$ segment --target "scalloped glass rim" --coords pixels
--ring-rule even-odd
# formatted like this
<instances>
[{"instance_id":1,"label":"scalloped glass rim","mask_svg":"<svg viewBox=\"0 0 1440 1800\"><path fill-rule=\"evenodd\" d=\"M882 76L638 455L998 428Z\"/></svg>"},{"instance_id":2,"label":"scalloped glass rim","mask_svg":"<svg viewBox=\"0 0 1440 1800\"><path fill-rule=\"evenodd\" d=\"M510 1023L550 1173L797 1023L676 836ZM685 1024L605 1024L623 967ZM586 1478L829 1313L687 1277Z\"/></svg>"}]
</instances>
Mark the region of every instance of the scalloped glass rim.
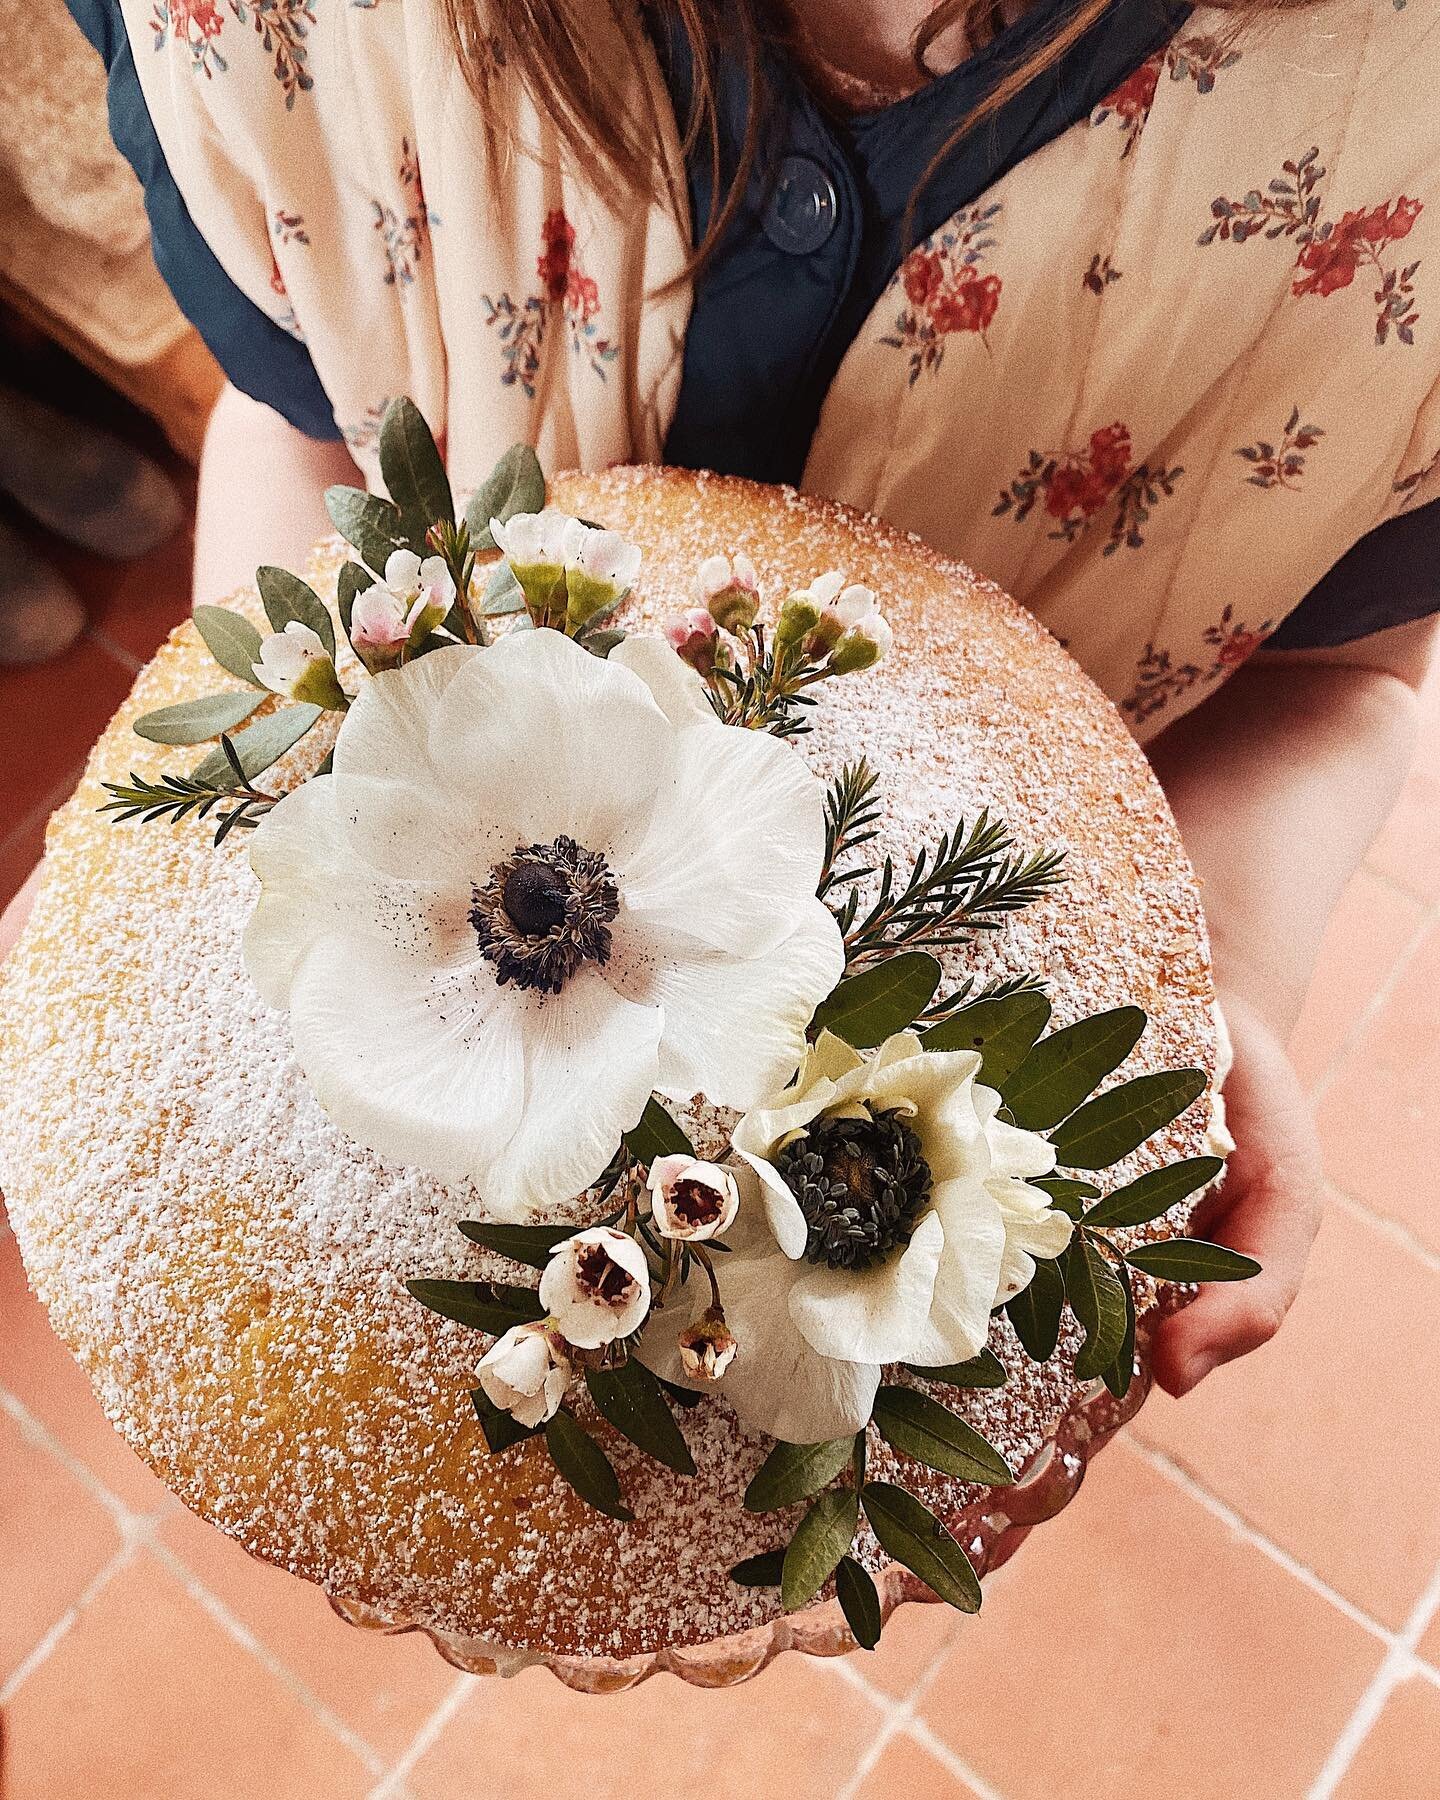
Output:
<instances>
[{"instance_id":1,"label":"scalloped glass rim","mask_svg":"<svg viewBox=\"0 0 1440 1800\"><path fill-rule=\"evenodd\" d=\"M364 1603L327 1595L334 1612L352 1626L389 1635L423 1632L447 1663L474 1675L509 1675L534 1666L547 1667L564 1685L578 1692L601 1694L623 1691L666 1671L693 1686L727 1688L754 1677L785 1650L825 1657L848 1654L858 1648L834 1599L741 1633L698 1645L664 1649L623 1659L517 1652L510 1655L485 1640L444 1632L414 1621L386 1617ZM990 1491L953 1524L981 1577L994 1572L1012 1555L1032 1527L1058 1515L1079 1490L1090 1459L1140 1408L1152 1387L1148 1340L1157 1314L1185 1301L1177 1293L1169 1306L1148 1309L1137 1335L1136 1376L1123 1400L1116 1400L1098 1380L1076 1394L1052 1437L1030 1459L1013 1488ZM940 1604L935 1595L903 1566L891 1564L875 1578L885 1619L906 1602Z\"/></svg>"}]
</instances>

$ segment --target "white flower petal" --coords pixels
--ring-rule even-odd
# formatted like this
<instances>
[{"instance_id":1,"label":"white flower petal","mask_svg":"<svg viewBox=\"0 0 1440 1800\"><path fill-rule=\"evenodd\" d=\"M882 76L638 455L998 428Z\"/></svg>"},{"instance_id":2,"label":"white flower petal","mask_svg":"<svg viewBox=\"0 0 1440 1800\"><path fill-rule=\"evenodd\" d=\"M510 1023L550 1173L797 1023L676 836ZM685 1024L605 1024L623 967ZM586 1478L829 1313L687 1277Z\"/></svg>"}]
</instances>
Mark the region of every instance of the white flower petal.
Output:
<instances>
[{"instance_id":1,"label":"white flower petal","mask_svg":"<svg viewBox=\"0 0 1440 1800\"><path fill-rule=\"evenodd\" d=\"M1000 1207L1006 1230L1005 1252L1000 1271L996 1304L1005 1303L1027 1286L1034 1277L1036 1257L1055 1258L1066 1249L1074 1229L1069 1217L1054 1207L1047 1193L1023 1181L1007 1177L992 1177L985 1185Z\"/></svg>"},{"instance_id":2,"label":"white flower petal","mask_svg":"<svg viewBox=\"0 0 1440 1800\"><path fill-rule=\"evenodd\" d=\"M1005 1246L1005 1225L999 1207L980 1182L964 1180L936 1185L932 1205L944 1228L944 1241L930 1313L905 1360L929 1367L969 1359L985 1347Z\"/></svg>"},{"instance_id":3,"label":"white flower petal","mask_svg":"<svg viewBox=\"0 0 1440 1800\"><path fill-rule=\"evenodd\" d=\"M1052 1144L1038 1133L1018 1128L996 1117L1002 1103L1001 1095L977 1082L974 1089L974 1101L977 1115L984 1126L991 1151L991 1168L994 1175L1025 1179L1048 1174L1056 1167L1056 1154Z\"/></svg>"},{"instance_id":4,"label":"white flower petal","mask_svg":"<svg viewBox=\"0 0 1440 1800\"><path fill-rule=\"evenodd\" d=\"M396 594L412 598L421 584L422 560L413 550L398 548L391 552L386 561L383 576L384 584Z\"/></svg>"},{"instance_id":5,"label":"white flower petal","mask_svg":"<svg viewBox=\"0 0 1440 1800\"><path fill-rule=\"evenodd\" d=\"M791 1190L773 1166L767 1161L732 1145L755 1177L747 1186L746 1201L761 1206L776 1245L789 1260L796 1260L803 1256L808 1238L808 1227L803 1213Z\"/></svg>"},{"instance_id":6,"label":"white flower petal","mask_svg":"<svg viewBox=\"0 0 1440 1800\"><path fill-rule=\"evenodd\" d=\"M938 1216L932 1212L921 1219L903 1252L865 1270L851 1271L806 1265L790 1294L790 1313L799 1332L820 1355L857 1362L888 1363L910 1359L915 1344L926 1332L946 1235Z\"/></svg>"},{"instance_id":7,"label":"white flower petal","mask_svg":"<svg viewBox=\"0 0 1440 1800\"><path fill-rule=\"evenodd\" d=\"M676 726L699 725L719 727L721 723L707 697L705 686L698 673L683 661L667 641L651 634L631 634L612 651L608 660L635 673L644 683L670 722Z\"/></svg>"}]
</instances>

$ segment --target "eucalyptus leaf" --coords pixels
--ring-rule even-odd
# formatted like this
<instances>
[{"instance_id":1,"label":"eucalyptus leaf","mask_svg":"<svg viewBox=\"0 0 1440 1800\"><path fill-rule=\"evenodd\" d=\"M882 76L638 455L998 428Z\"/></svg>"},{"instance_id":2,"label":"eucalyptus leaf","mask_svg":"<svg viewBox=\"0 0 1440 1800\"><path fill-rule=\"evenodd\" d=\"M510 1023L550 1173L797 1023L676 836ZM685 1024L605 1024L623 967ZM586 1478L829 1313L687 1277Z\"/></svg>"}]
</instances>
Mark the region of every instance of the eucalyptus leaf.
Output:
<instances>
[{"instance_id":1,"label":"eucalyptus leaf","mask_svg":"<svg viewBox=\"0 0 1440 1800\"><path fill-rule=\"evenodd\" d=\"M490 617L509 615L523 610L526 604L524 593L508 561L502 559L491 567L486 579L482 595L482 612Z\"/></svg>"},{"instance_id":2,"label":"eucalyptus leaf","mask_svg":"<svg viewBox=\"0 0 1440 1800\"><path fill-rule=\"evenodd\" d=\"M1082 1216L1084 1200L1098 1196L1101 1190L1092 1182L1079 1179L1052 1175L1026 1178L1030 1185L1037 1187L1049 1195L1055 1207L1076 1222Z\"/></svg>"},{"instance_id":3,"label":"eucalyptus leaf","mask_svg":"<svg viewBox=\"0 0 1440 1800\"><path fill-rule=\"evenodd\" d=\"M266 692L250 689L219 694L183 702L146 714L135 721L133 728L137 735L150 741L170 745L188 745L207 741L234 729L263 703L267 696Z\"/></svg>"},{"instance_id":4,"label":"eucalyptus leaf","mask_svg":"<svg viewBox=\"0 0 1440 1800\"><path fill-rule=\"evenodd\" d=\"M517 513L541 511L544 507L546 497L545 480L537 456L530 446L518 443L504 453L487 479L475 491L466 508L465 515L474 548L482 551L495 546L489 528L491 517L506 522Z\"/></svg>"},{"instance_id":5,"label":"eucalyptus leaf","mask_svg":"<svg viewBox=\"0 0 1440 1800\"><path fill-rule=\"evenodd\" d=\"M761 1588L776 1587L780 1585L785 1555L783 1547L744 1559L729 1570L731 1580L742 1586Z\"/></svg>"},{"instance_id":6,"label":"eucalyptus leaf","mask_svg":"<svg viewBox=\"0 0 1440 1800\"><path fill-rule=\"evenodd\" d=\"M960 1363L936 1367L926 1367L909 1364L905 1365L912 1372L928 1380L963 1388L992 1389L1004 1385L1006 1378L1005 1367L992 1351L985 1349L976 1356Z\"/></svg>"},{"instance_id":7,"label":"eucalyptus leaf","mask_svg":"<svg viewBox=\"0 0 1440 1800\"><path fill-rule=\"evenodd\" d=\"M1163 1242L1142 1246L1127 1253L1125 1261L1157 1279L1173 1282L1198 1283L1249 1279L1260 1272L1261 1264L1226 1247L1206 1241L1186 1238L1175 1238Z\"/></svg>"},{"instance_id":8,"label":"eucalyptus leaf","mask_svg":"<svg viewBox=\"0 0 1440 1800\"><path fill-rule=\"evenodd\" d=\"M876 1394L872 1421L891 1447L931 1468L963 1480L991 1486L1012 1485L1014 1474L1000 1454L981 1434L939 1402L914 1388L883 1385Z\"/></svg>"},{"instance_id":9,"label":"eucalyptus leaf","mask_svg":"<svg viewBox=\"0 0 1440 1800\"><path fill-rule=\"evenodd\" d=\"M447 1318L498 1337L516 1325L533 1322L545 1316L535 1290L489 1282L416 1278L404 1283L410 1294L427 1308Z\"/></svg>"},{"instance_id":10,"label":"eucalyptus leaf","mask_svg":"<svg viewBox=\"0 0 1440 1800\"><path fill-rule=\"evenodd\" d=\"M332 658L336 655L336 639L333 622L327 608L309 585L293 574L279 567L263 565L256 570L256 582L272 631L281 632L291 621L297 621L315 632Z\"/></svg>"},{"instance_id":11,"label":"eucalyptus leaf","mask_svg":"<svg viewBox=\"0 0 1440 1800\"><path fill-rule=\"evenodd\" d=\"M1143 1033L1147 1022L1145 1013L1137 1007L1127 1006L1091 1016L1039 1040L1001 1091L1014 1122L1023 1129L1042 1130L1058 1124L1079 1106L1096 1087L1125 1060Z\"/></svg>"},{"instance_id":12,"label":"eucalyptus leaf","mask_svg":"<svg viewBox=\"0 0 1440 1800\"><path fill-rule=\"evenodd\" d=\"M1123 1399L1128 1391L1135 1374L1136 1311L1132 1287L1127 1274L1117 1271L1122 1287L1125 1306L1125 1328L1120 1347L1112 1364L1102 1372L1106 1387L1115 1399Z\"/></svg>"},{"instance_id":13,"label":"eucalyptus leaf","mask_svg":"<svg viewBox=\"0 0 1440 1800\"><path fill-rule=\"evenodd\" d=\"M1147 1074L1108 1090L1080 1107L1052 1136L1058 1162L1066 1168L1099 1169L1113 1165L1186 1110L1208 1087L1208 1077L1202 1069L1191 1069Z\"/></svg>"},{"instance_id":14,"label":"eucalyptus leaf","mask_svg":"<svg viewBox=\"0 0 1440 1800\"><path fill-rule=\"evenodd\" d=\"M428 525L441 521L453 524L455 516L450 484L436 442L419 408L406 395L393 399L384 411L379 434L379 457L382 475L391 498L403 514L414 514Z\"/></svg>"},{"instance_id":15,"label":"eucalyptus leaf","mask_svg":"<svg viewBox=\"0 0 1440 1800\"><path fill-rule=\"evenodd\" d=\"M551 1251L555 1245L574 1235L578 1227L572 1225L552 1226L528 1226L461 1221L458 1226L462 1234L470 1241L528 1266L543 1269L548 1265Z\"/></svg>"},{"instance_id":16,"label":"eucalyptus leaf","mask_svg":"<svg viewBox=\"0 0 1440 1800\"><path fill-rule=\"evenodd\" d=\"M510 1414L495 1405L481 1387L471 1391L471 1399L491 1454L497 1454L530 1437L538 1434L540 1428L523 1426Z\"/></svg>"},{"instance_id":17,"label":"eucalyptus leaf","mask_svg":"<svg viewBox=\"0 0 1440 1800\"><path fill-rule=\"evenodd\" d=\"M307 703L283 707L246 726L228 740L245 773L245 780L251 780L289 751L313 726L326 709ZM228 787L236 785L235 771L221 746L211 751L190 774L193 780Z\"/></svg>"},{"instance_id":18,"label":"eucalyptus leaf","mask_svg":"<svg viewBox=\"0 0 1440 1800\"><path fill-rule=\"evenodd\" d=\"M815 1030L827 1029L858 1049L872 1048L911 1025L930 1002L940 982L942 970L938 960L923 951L903 952L841 981L815 1012L813 1023Z\"/></svg>"},{"instance_id":19,"label":"eucalyptus leaf","mask_svg":"<svg viewBox=\"0 0 1440 1800\"><path fill-rule=\"evenodd\" d=\"M1050 1018L1051 1004L1044 994L1029 989L1007 997L984 999L965 1007L925 1033L922 1040L927 1050L974 1049L982 1056L981 1079L987 1085L1000 1091L1037 1041Z\"/></svg>"},{"instance_id":20,"label":"eucalyptus leaf","mask_svg":"<svg viewBox=\"0 0 1440 1800\"><path fill-rule=\"evenodd\" d=\"M1195 1191L1213 1181L1223 1168L1223 1159L1213 1156L1201 1156L1182 1160L1149 1172L1105 1197L1086 1214L1086 1223L1093 1227L1117 1228L1149 1223Z\"/></svg>"},{"instance_id":21,"label":"eucalyptus leaf","mask_svg":"<svg viewBox=\"0 0 1440 1800\"><path fill-rule=\"evenodd\" d=\"M254 665L260 661L261 638L257 629L242 615L230 609L211 605L198 605L193 608L192 617L195 627L213 658L229 673L255 687L264 689L254 673Z\"/></svg>"},{"instance_id":22,"label":"eucalyptus leaf","mask_svg":"<svg viewBox=\"0 0 1440 1800\"><path fill-rule=\"evenodd\" d=\"M363 562L378 576L383 574L389 556L395 549L408 548L424 555L424 544L413 542L399 509L388 501L359 489L346 486L333 486L325 492L325 505L336 530L358 551Z\"/></svg>"},{"instance_id":23,"label":"eucalyptus leaf","mask_svg":"<svg viewBox=\"0 0 1440 1800\"><path fill-rule=\"evenodd\" d=\"M1050 1259L1038 1259L1032 1279L1006 1306L1005 1310L1021 1344L1032 1360L1043 1364L1053 1355L1057 1344L1065 1297L1064 1279L1056 1262Z\"/></svg>"},{"instance_id":24,"label":"eucalyptus leaf","mask_svg":"<svg viewBox=\"0 0 1440 1800\"><path fill-rule=\"evenodd\" d=\"M747 1488L743 1502L746 1510L759 1513L775 1510L803 1500L827 1487L851 1461L855 1442L853 1436L805 1445L776 1442Z\"/></svg>"},{"instance_id":25,"label":"eucalyptus leaf","mask_svg":"<svg viewBox=\"0 0 1440 1800\"><path fill-rule=\"evenodd\" d=\"M635 1517L624 1503L616 1473L603 1451L568 1410L562 1407L550 1420L545 1428L546 1446L557 1469L578 1495L597 1510L617 1520L630 1521Z\"/></svg>"},{"instance_id":26,"label":"eucalyptus leaf","mask_svg":"<svg viewBox=\"0 0 1440 1800\"><path fill-rule=\"evenodd\" d=\"M981 1602L980 1582L963 1549L940 1521L922 1502L894 1484L868 1480L861 1491L866 1515L878 1541L887 1554L921 1578L940 1598L964 1613L978 1612Z\"/></svg>"},{"instance_id":27,"label":"eucalyptus leaf","mask_svg":"<svg viewBox=\"0 0 1440 1800\"><path fill-rule=\"evenodd\" d=\"M695 1475L696 1465L654 1375L632 1356L616 1369L586 1369L585 1380L595 1406L615 1429L649 1455L683 1476Z\"/></svg>"},{"instance_id":28,"label":"eucalyptus leaf","mask_svg":"<svg viewBox=\"0 0 1440 1800\"><path fill-rule=\"evenodd\" d=\"M352 561L347 561L341 568L337 581L337 608L347 640L351 640L351 619L356 598L376 583L372 573Z\"/></svg>"},{"instance_id":29,"label":"eucalyptus leaf","mask_svg":"<svg viewBox=\"0 0 1440 1800\"><path fill-rule=\"evenodd\" d=\"M853 1557L845 1555L835 1571L836 1591L845 1619L858 1645L865 1650L873 1650L879 1642L883 1625L883 1620L878 1593L871 1575Z\"/></svg>"},{"instance_id":30,"label":"eucalyptus leaf","mask_svg":"<svg viewBox=\"0 0 1440 1800\"><path fill-rule=\"evenodd\" d=\"M783 1561L780 1599L786 1611L796 1610L811 1602L852 1545L859 1518L859 1494L853 1487L830 1489L816 1497L794 1534Z\"/></svg>"},{"instance_id":31,"label":"eucalyptus leaf","mask_svg":"<svg viewBox=\"0 0 1440 1800\"><path fill-rule=\"evenodd\" d=\"M1078 1379L1088 1380L1102 1374L1114 1361L1122 1345L1126 1329L1125 1285L1098 1244L1083 1230L1076 1231L1061 1260L1067 1298L1086 1335L1074 1367Z\"/></svg>"},{"instance_id":32,"label":"eucalyptus leaf","mask_svg":"<svg viewBox=\"0 0 1440 1800\"><path fill-rule=\"evenodd\" d=\"M584 649L602 660L607 659L613 650L626 640L627 632L619 628L584 633L579 641Z\"/></svg>"},{"instance_id":33,"label":"eucalyptus leaf","mask_svg":"<svg viewBox=\"0 0 1440 1800\"><path fill-rule=\"evenodd\" d=\"M662 1156L672 1154L695 1155L694 1148L686 1134L665 1107L652 1096L637 1124L624 1134L624 1142L631 1156L638 1162L647 1166Z\"/></svg>"}]
</instances>

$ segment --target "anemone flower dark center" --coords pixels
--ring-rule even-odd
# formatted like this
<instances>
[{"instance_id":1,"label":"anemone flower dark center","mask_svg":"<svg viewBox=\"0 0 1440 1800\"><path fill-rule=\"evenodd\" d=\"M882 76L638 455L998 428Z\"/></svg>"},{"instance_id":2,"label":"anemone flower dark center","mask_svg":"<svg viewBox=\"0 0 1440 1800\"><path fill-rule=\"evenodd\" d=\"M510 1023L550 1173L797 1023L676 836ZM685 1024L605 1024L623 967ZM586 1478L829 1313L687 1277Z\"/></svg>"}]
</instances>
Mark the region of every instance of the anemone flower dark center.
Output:
<instances>
[{"instance_id":1,"label":"anemone flower dark center","mask_svg":"<svg viewBox=\"0 0 1440 1800\"><path fill-rule=\"evenodd\" d=\"M618 887L605 859L563 835L548 844L523 846L491 870L487 882L473 888L469 918L483 955L495 966L497 982L554 995L586 961L604 965L611 951L610 925L619 911Z\"/></svg>"},{"instance_id":2,"label":"anemone flower dark center","mask_svg":"<svg viewBox=\"0 0 1440 1800\"><path fill-rule=\"evenodd\" d=\"M862 1269L883 1261L909 1243L915 1224L930 1202L934 1180L917 1135L896 1111L860 1118L823 1118L775 1157L775 1166L797 1200L807 1224L806 1260L842 1269Z\"/></svg>"}]
</instances>

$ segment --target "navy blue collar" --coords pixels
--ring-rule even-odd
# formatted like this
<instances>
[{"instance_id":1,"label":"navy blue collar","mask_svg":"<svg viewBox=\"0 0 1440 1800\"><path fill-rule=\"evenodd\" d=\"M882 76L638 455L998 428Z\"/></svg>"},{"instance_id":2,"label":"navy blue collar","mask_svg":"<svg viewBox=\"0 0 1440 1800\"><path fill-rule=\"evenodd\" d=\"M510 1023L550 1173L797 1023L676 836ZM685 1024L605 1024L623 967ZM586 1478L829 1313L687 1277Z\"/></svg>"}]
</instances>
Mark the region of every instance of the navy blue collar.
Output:
<instances>
[{"instance_id":1,"label":"navy blue collar","mask_svg":"<svg viewBox=\"0 0 1440 1800\"><path fill-rule=\"evenodd\" d=\"M841 360L907 252L1032 154L1083 118L1132 71L1167 43L1191 11L1188 0L1116 0L1059 59L951 151L917 198L911 242L901 241L906 209L926 169L958 123L1072 11L1076 0L1039 0L1018 22L951 72L883 110L841 117L824 109L789 59L776 47L765 51L767 109L760 156L740 207L696 284L678 405L666 443L666 461L776 481L799 480L824 400ZM738 166L746 123L746 83L736 60L723 56L715 70L723 187ZM651 24L678 119L688 115L695 77L687 43L669 9L654 11ZM701 145L687 172L695 242L704 237L714 206L707 148Z\"/></svg>"}]
</instances>

